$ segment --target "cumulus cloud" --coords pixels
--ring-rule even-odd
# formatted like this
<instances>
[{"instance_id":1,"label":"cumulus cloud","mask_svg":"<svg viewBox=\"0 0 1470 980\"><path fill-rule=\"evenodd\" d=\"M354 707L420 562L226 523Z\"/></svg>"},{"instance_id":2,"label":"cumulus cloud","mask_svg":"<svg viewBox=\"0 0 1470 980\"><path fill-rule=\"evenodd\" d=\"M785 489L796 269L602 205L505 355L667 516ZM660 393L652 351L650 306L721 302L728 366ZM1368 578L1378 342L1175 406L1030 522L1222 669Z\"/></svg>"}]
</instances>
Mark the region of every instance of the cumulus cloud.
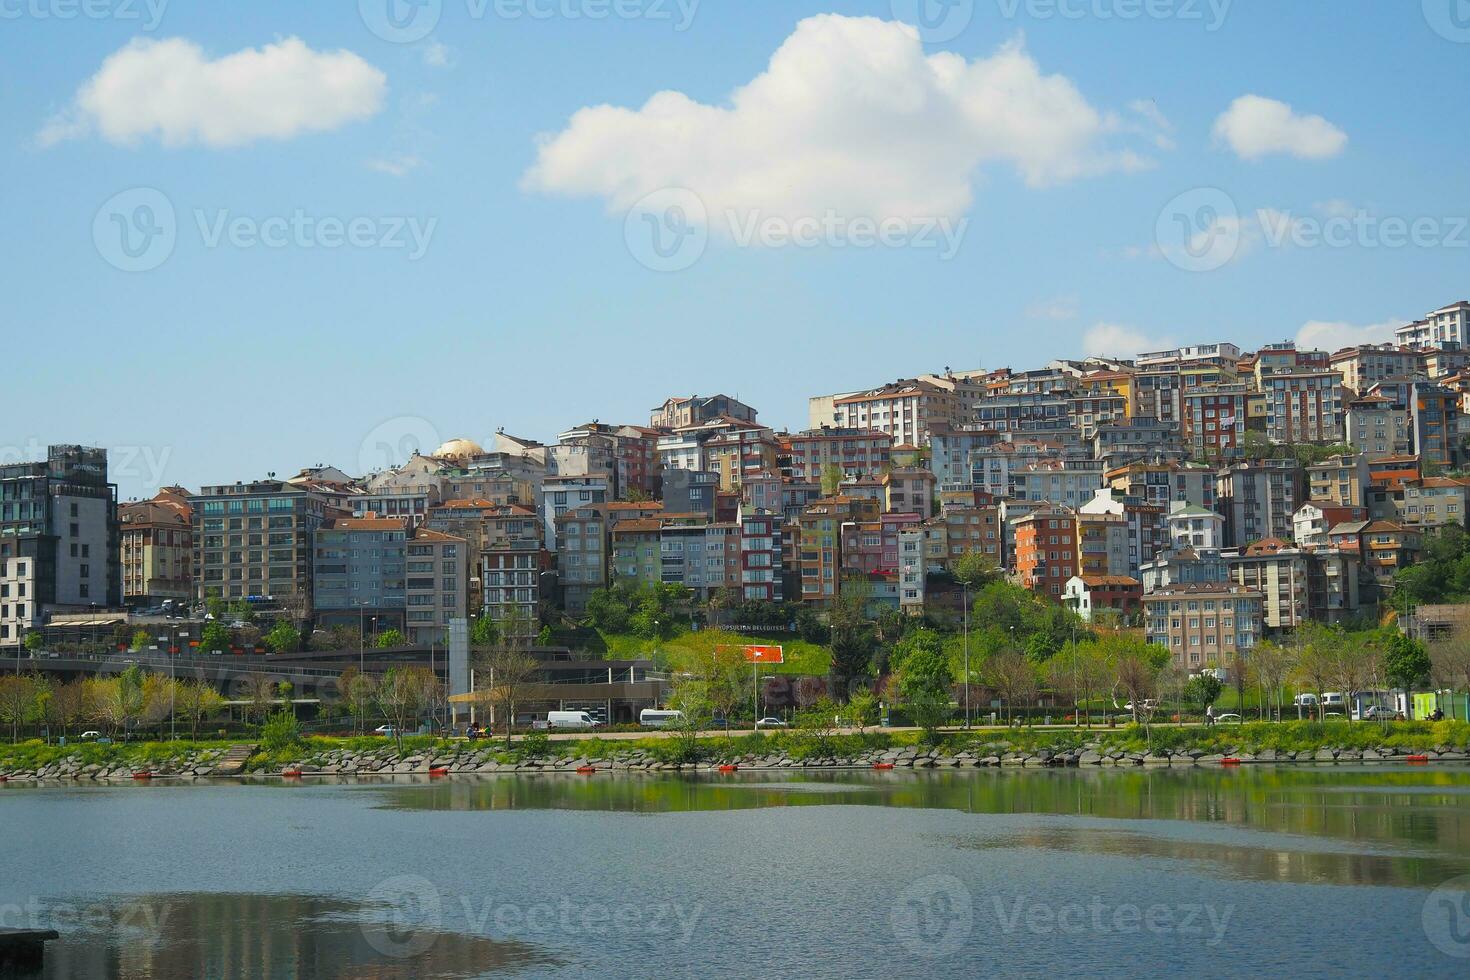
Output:
<instances>
[{"instance_id":1,"label":"cumulus cloud","mask_svg":"<svg viewBox=\"0 0 1470 980\"><path fill-rule=\"evenodd\" d=\"M129 146L151 137L170 147L200 144L212 147L240 146L264 139L285 140L304 133L326 131L375 115L382 106L387 87L385 75L350 50L316 52L298 38L291 37L257 49L246 49L211 60L200 46L183 38L136 40L108 57L94 76L79 88L70 107L47 123L36 139L43 146L96 133L109 142Z\"/></svg>"},{"instance_id":2,"label":"cumulus cloud","mask_svg":"<svg viewBox=\"0 0 1470 980\"><path fill-rule=\"evenodd\" d=\"M1236 99L1216 121L1214 128L1215 140L1230 147L1242 159L1257 160L1272 154L1285 154L1302 159L1322 159L1338 156L1348 143L1348 134L1321 116L1297 114L1288 103L1250 94Z\"/></svg>"},{"instance_id":3,"label":"cumulus cloud","mask_svg":"<svg viewBox=\"0 0 1470 980\"><path fill-rule=\"evenodd\" d=\"M441 68L453 68L455 64L454 52L448 46L440 42L435 41L428 44L423 50L424 63L430 67Z\"/></svg>"},{"instance_id":4,"label":"cumulus cloud","mask_svg":"<svg viewBox=\"0 0 1470 980\"><path fill-rule=\"evenodd\" d=\"M410 153L404 153L383 157L375 158L367 161L367 167L376 172L396 177L403 177L422 166L424 162L420 157Z\"/></svg>"},{"instance_id":5,"label":"cumulus cloud","mask_svg":"<svg viewBox=\"0 0 1470 980\"><path fill-rule=\"evenodd\" d=\"M1394 330L1409 320L1393 320L1375 324L1357 325L1340 321L1314 321L1305 323L1297 334L1296 342L1299 349L1317 349L1332 351L1352 346L1390 342L1394 341Z\"/></svg>"},{"instance_id":6,"label":"cumulus cloud","mask_svg":"<svg viewBox=\"0 0 1470 980\"><path fill-rule=\"evenodd\" d=\"M1150 162L1126 145L1151 117L1138 113L1132 122L1093 107L1066 76L1044 73L1020 42L1009 43L987 58L971 61L952 53L926 54L914 27L893 22L828 14L804 19L771 58L764 72L734 91L725 105L704 104L678 91L658 91L639 109L602 105L579 109L560 132L545 136L522 184L529 190L603 198L611 211L621 212L656 190L679 187L695 191L711 213L805 216L829 211L871 217L956 217L970 207L975 170L986 164L1010 165L1028 185L1039 187L1104 172L1145 168Z\"/></svg>"},{"instance_id":7,"label":"cumulus cloud","mask_svg":"<svg viewBox=\"0 0 1470 980\"><path fill-rule=\"evenodd\" d=\"M1122 359L1130 358L1139 353L1168 349L1174 345L1170 338L1150 336L1138 328L1123 324L1099 322L1087 330L1083 338L1083 350L1085 355Z\"/></svg>"}]
</instances>

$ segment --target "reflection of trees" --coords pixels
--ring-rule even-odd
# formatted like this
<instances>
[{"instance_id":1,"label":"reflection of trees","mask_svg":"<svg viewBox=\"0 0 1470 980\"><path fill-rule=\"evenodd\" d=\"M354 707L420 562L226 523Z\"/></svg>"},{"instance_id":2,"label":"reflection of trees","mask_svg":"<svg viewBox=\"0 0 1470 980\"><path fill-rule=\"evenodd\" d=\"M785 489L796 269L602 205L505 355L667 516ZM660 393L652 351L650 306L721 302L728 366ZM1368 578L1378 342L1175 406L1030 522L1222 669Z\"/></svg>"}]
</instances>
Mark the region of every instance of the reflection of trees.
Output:
<instances>
[{"instance_id":1,"label":"reflection of trees","mask_svg":"<svg viewBox=\"0 0 1470 980\"><path fill-rule=\"evenodd\" d=\"M388 806L416 809L471 810L549 809L651 813L749 809L777 806L861 805L958 810L971 813L1042 814L1116 820L1155 820L1221 824L1262 833L1324 839L1380 852L1378 856L1338 854L1279 841L1226 848L1246 868L1257 867L1254 855L1272 855L1259 866L1281 868L1275 880L1406 884L1436 863L1429 853L1470 855L1470 770L1369 770L1253 767L1234 772L1188 768L1016 771L991 769L928 773L812 772L795 777L755 772L738 776L603 776L587 779L553 776L495 776L390 790ZM1470 856L1459 867L1440 878L1470 870ZM1037 829L1037 839L1045 843L1053 829ZM1412 845L1416 855L1392 853Z\"/></svg>"},{"instance_id":2,"label":"reflection of trees","mask_svg":"<svg viewBox=\"0 0 1470 980\"><path fill-rule=\"evenodd\" d=\"M229 978L287 976L392 980L429 976L475 976L529 966L554 964L558 961L531 945L448 932L436 933L426 952L400 958L387 955L370 942L363 923L381 922L384 911L343 899L313 896L218 894L199 893L110 899L101 905L89 905L76 930L64 928L62 941L48 946L46 971L57 976L111 976L141 980L193 977Z\"/></svg>"}]
</instances>

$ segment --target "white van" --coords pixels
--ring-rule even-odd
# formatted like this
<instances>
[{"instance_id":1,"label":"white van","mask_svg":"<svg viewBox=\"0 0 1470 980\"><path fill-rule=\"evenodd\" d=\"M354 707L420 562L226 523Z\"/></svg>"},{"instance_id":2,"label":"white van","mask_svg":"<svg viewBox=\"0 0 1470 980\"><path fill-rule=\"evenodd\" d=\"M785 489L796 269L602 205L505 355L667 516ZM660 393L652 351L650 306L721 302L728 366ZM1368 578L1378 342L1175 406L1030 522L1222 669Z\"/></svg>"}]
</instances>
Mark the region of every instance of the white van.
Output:
<instances>
[{"instance_id":1,"label":"white van","mask_svg":"<svg viewBox=\"0 0 1470 980\"><path fill-rule=\"evenodd\" d=\"M552 729L589 729L599 727L600 723L591 717L587 711L582 710L574 711L552 711L548 713L548 727Z\"/></svg>"},{"instance_id":2,"label":"white van","mask_svg":"<svg viewBox=\"0 0 1470 980\"><path fill-rule=\"evenodd\" d=\"M639 724L644 727L661 728L682 720L684 716L679 710L642 709L639 716Z\"/></svg>"}]
</instances>

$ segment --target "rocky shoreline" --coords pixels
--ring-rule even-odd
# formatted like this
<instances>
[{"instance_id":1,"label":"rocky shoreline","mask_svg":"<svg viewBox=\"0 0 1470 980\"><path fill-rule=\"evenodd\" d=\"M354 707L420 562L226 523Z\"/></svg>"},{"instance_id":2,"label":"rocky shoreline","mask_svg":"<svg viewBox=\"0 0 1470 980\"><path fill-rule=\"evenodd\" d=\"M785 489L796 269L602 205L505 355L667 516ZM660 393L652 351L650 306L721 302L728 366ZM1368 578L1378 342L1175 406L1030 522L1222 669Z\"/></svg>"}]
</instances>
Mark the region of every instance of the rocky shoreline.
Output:
<instances>
[{"instance_id":1,"label":"rocky shoreline","mask_svg":"<svg viewBox=\"0 0 1470 980\"><path fill-rule=\"evenodd\" d=\"M741 770L918 769L1194 766L1205 767L1238 764L1337 764L1375 762L1470 762L1465 746L1437 745L1420 749L1385 747L1373 749L1323 748L1293 752L1270 749L1234 753L1181 750L1125 751L1091 743L1070 749L1023 751L1001 742L955 752L916 746L869 750L852 756L797 758L788 754L744 755L716 761L678 762L660 759L656 754L636 749L609 757L551 757L506 759L503 747L476 749L449 754L413 753L400 757L392 747L373 751L336 750L315 754L281 766L260 764L247 766L243 776L372 776L565 773L711 772ZM203 750L164 763L87 763L65 758L34 770L0 769L0 780L11 782L109 782L145 779L218 779L216 768L225 750Z\"/></svg>"}]
</instances>

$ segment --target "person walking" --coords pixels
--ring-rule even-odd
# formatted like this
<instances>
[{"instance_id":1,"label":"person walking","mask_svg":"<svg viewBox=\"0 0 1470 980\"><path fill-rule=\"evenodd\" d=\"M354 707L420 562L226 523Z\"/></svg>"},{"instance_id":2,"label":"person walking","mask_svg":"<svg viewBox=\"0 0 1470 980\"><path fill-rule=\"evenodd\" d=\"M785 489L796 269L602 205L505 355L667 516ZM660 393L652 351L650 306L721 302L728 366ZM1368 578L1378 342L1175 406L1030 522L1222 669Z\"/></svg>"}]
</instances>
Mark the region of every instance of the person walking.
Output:
<instances>
[{"instance_id":1,"label":"person walking","mask_svg":"<svg viewBox=\"0 0 1470 980\"><path fill-rule=\"evenodd\" d=\"M1215 717L1213 709L1213 704L1207 705L1205 716L1206 727L1215 725Z\"/></svg>"}]
</instances>

